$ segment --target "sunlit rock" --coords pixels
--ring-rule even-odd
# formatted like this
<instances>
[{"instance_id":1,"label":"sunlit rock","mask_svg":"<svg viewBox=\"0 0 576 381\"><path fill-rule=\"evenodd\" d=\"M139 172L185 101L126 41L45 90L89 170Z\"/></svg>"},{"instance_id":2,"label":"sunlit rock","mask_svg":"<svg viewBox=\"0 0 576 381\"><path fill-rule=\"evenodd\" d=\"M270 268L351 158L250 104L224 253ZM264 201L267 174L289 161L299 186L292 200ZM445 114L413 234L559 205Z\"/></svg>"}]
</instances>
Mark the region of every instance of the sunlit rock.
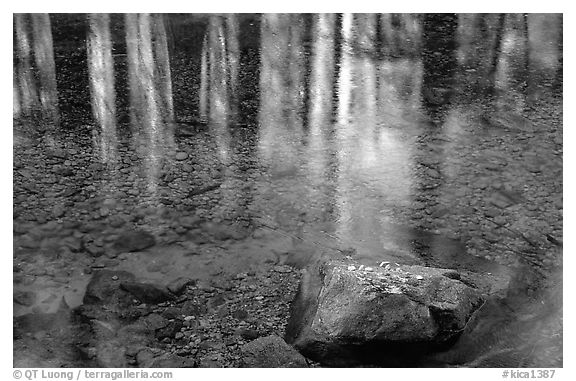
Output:
<instances>
[{"instance_id":1,"label":"sunlit rock","mask_svg":"<svg viewBox=\"0 0 576 381\"><path fill-rule=\"evenodd\" d=\"M373 363L392 366L404 366L429 352L447 345L460 334L473 314L485 301L481 291L462 282L453 270L415 266L366 266L350 260L329 260L307 269L301 281L300 288L291 309L291 314L286 333L286 341L294 345L302 354L325 365L344 366L362 363Z\"/></svg>"}]
</instances>

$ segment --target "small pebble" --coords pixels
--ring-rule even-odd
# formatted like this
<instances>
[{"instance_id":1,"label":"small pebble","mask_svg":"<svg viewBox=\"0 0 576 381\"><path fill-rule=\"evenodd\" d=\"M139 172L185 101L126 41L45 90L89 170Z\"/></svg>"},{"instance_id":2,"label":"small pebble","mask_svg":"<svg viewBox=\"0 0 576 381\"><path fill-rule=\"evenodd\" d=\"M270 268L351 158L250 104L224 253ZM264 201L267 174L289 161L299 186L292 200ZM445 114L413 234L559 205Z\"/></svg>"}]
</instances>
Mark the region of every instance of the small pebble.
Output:
<instances>
[{"instance_id":1,"label":"small pebble","mask_svg":"<svg viewBox=\"0 0 576 381\"><path fill-rule=\"evenodd\" d=\"M175 159L179 161L180 161L184 160L188 158L188 154L185 152L178 152L177 154L176 152Z\"/></svg>"}]
</instances>

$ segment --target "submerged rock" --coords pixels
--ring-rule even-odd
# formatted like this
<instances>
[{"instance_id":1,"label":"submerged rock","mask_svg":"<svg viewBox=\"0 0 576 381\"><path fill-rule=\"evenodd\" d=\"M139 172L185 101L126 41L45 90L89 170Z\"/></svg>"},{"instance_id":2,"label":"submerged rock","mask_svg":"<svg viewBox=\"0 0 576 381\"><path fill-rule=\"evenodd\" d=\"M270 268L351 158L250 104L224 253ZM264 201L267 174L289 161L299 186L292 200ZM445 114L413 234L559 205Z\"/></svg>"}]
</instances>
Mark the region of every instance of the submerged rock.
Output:
<instances>
[{"instance_id":1,"label":"submerged rock","mask_svg":"<svg viewBox=\"0 0 576 381\"><path fill-rule=\"evenodd\" d=\"M14 291L13 294L13 301L18 304L25 306L30 306L34 305L37 299L37 297L35 293L31 291Z\"/></svg>"},{"instance_id":2,"label":"submerged rock","mask_svg":"<svg viewBox=\"0 0 576 381\"><path fill-rule=\"evenodd\" d=\"M130 281L126 282L122 282L120 286L122 289L127 291L140 301L144 303L151 304L156 304L171 300L173 299L173 296L166 290L156 285L147 283L133 282Z\"/></svg>"},{"instance_id":3,"label":"submerged rock","mask_svg":"<svg viewBox=\"0 0 576 381\"><path fill-rule=\"evenodd\" d=\"M242 347L243 358L242 359L243 367L250 368L281 368L308 367L306 359L291 346L281 338L275 335L271 335L266 337L262 337L252 341Z\"/></svg>"},{"instance_id":4,"label":"submerged rock","mask_svg":"<svg viewBox=\"0 0 576 381\"><path fill-rule=\"evenodd\" d=\"M241 240L248 236L248 232L237 227L224 224L219 224L208 222L203 224L202 229L213 238L218 241L233 240Z\"/></svg>"},{"instance_id":5,"label":"submerged rock","mask_svg":"<svg viewBox=\"0 0 576 381\"><path fill-rule=\"evenodd\" d=\"M98 342L96 348L97 353L96 356L96 362L99 367L106 368L123 368L127 366L126 349L124 345L118 339L109 340L103 341Z\"/></svg>"},{"instance_id":6,"label":"submerged rock","mask_svg":"<svg viewBox=\"0 0 576 381\"><path fill-rule=\"evenodd\" d=\"M192 358L178 356L177 354L166 353L153 359L148 363L144 364L145 367L154 368L196 368L197 364L196 360Z\"/></svg>"},{"instance_id":7,"label":"submerged rock","mask_svg":"<svg viewBox=\"0 0 576 381\"><path fill-rule=\"evenodd\" d=\"M101 270L95 272L87 286L86 292L83 299L83 304L87 305L94 304L120 304L121 306L125 304L132 305L132 297L125 291L120 289L121 282L129 282L135 280L135 276L131 273L124 271Z\"/></svg>"},{"instance_id":8,"label":"submerged rock","mask_svg":"<svg viewBox=\"0 0 576 381\"><path fill-rule=\"evenodd\" d=\"M114 249L124 252L129 252L140 251L146 249L155 245L156 243L155 239L153 235L145 231L141 230L130 230L124 232L117 238L113 244Z\"/></svg>"},{"instance_id":9,"label":"submerged rock","mask_svg":"<svg viewBox=\"0 0 576 381\"><path fill-rule=\"evenodd\" d=\"M171 292L176 295L178 295L182 294L185 290L187 285L190 284L194 284L195 280L185 277L179 277L167 283L167 289Z\"/></svg>"},{"instance_id":10,"label":"submerged rock","mask_svg":"<svg viewBox=\"0 0 576 381\"><path fill-rule=\"evenodd\" d=\"M367 267L351 260L328 260L306 269L300 284L299 291L291 307L291 313L286 332L286 341L294 346L305 356L329 366L347 366L368 363L390 366L408 366L422 355L451 344L463 330L474 312L485 302L481 291L462 282L453 270L416 266L378 267Z\"/></svg>"}]
</instances>

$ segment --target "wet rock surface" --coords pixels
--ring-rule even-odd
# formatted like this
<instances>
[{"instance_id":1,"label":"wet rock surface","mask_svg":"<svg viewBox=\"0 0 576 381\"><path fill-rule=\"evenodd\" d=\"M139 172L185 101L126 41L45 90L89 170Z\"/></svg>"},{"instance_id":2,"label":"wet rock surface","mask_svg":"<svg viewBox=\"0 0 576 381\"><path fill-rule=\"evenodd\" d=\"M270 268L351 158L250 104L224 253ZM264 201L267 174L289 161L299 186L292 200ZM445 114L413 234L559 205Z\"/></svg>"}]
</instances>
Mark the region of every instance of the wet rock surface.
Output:
<instances>
[{"instance_id":1,"label":"wet rock surface","mask_svg":"<svg viewBox=\"0 0 576 381\"><path fill-rule=\"evenodd\" d=\"M418 358L457 338L466 326L473 313L487 301L478 289L470 287L461 281L458 273L453 270L416 266L367 266L351 260L329 260L307 269L292 307L285 339L308 357L330 366L342 366L374 364L388 366L404 366L417 363Z\"/></svg>"}]
</instances>

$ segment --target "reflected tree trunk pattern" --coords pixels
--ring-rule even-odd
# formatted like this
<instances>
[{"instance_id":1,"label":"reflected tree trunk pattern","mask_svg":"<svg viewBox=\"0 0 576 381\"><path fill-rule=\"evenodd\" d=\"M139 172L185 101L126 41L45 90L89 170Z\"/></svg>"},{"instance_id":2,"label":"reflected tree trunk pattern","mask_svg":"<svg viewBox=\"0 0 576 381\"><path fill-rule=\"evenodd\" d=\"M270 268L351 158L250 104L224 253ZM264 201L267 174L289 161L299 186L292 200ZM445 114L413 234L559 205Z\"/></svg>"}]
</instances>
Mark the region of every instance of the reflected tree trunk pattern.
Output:
<instances>
[{"instance_id":1,"label":"reflected tree trunk pattern","mask_svg":"<svg viewBox=\"0 0 576 381\"><path fill-rule=\"evenodd\" d=\"M209 90L208 71L208 33L206 33L203 40L201 55L200 78L199 101L198 100L199 108L199 117L201 121L206 122L208 115L208 94Z\"/></svg>"},{"instance_id":2,"label":"reflected tree trunk pattern","mask_svg":"<svg viewBox=\"0 0 576 381\"><path fill-rule=\"evenodd\" d=\"M31 59L32 53L29 37L29 33L27 29L27 14L15 14L14 19L16 35L17 55L17 66L14 73L17 78L19 98L14 101L19 105L18 109L26 116L31 115L34 109L38 107L38 92L36 88L36 84L33 80L33 76ZM17 117L20 115L14 115Z\"/></svg>"},{"instance_id":3,"label":"reflected tree trunk pattern","mask_svg":"<svg viewBox=\"0 0 576 381\"><path fill-rule=\"evenodd\" d=\"M337 32L340 36L340 56L338 78L337 96L338 100L337 105L337 123L335 127L335 135L338 143L336 150L338 167L336 189L334 197L335 201L335 210L336 220L345 221L350 221L352 212L345 195L342 195L350 188L348 178L345 174L348 163L347 159L350 148L349 142L351 137L354 133L348 125L352 116L351 109L353 82L352 68L353 70L352 53L353 23L354 19L352 14L347 13L342 15ZM350 230L344 226L338 226L337 230L339 238L349 239L350 234Z\"/></svg>"},{"instance_id":4,"label":"reflected tree trunk pattern","mask_svg":"<svg viewBox=\"0 0 576 381\"><path fill-rule=\"evenodd\" d=\"M310 83L310 95L309 100L311 105L310 110L310 131L311 135L318 133L317 129L331 121L334 75L334 71L335 15L331 14L321 14L316 16L314 20L313 33L312 71Z\"/></svg>"},{"instance_id":5,"label":"reflected tree trunk pattern","mask_svg":"<svg viewBox=\"0 0 576 381\"><path fill-rule=\"evenodd\" d=\"M238 163L246 159L238 151L241 142L232 139L232 134L229 126L231 121L235 121L237 113L238 85L240 52L238 36L239 30L237 15L226 15L210 15L208 27L204 37L201 59L200 114L202 119L209 122L209 131L215 141L220 162L223 173L229 186L221 188L219 204L224 207L223 217L228 220L233 220L243 225L248 225L247 221L238 221L246 207L248 200L252 198L251 186L245 172L235 167L230 167L230 162ZM244 192L237 191L242 188Z\"/></svg>"},{"instance_id":6,"label":"reflected tree trunk pattern","mask_svg":"<svg viewBox=\"0 0 576 381\"><path fill-rule=\"evenodd\" d=\"M303 35L305 23L301 15L297 14L293 14L289 16L289 40L287 48L289 53L287 58L288 62L288 88L287 92L291 95L290 100L292 106L287 109L290 114L289 121L292 122L291 128L301 130L303 126L303 114L305 91L305 69L304 71L305 59L302 47L303 39Z\"/></svg>"},{"instance_id":7,"label":"reflected tree trunk pattern","mask_svg":"<svg viewBox=\"0 0 576 381\"><path fill-rule=\"evenodd\" d=\"M414 57L419 53L421 31L419 17L421 15L415 14L402 14L401 17L402 25L402 29L403 53L405 56Z\"/></svg>"},{"instance_id":8,"label":"reflected tree trunk pattern","mask_svg":"<svg viewBox=\"0 0 576 381\"><path fill-rule=\"evenodd\" d=\"M58 100L52 35L49 14L14 14L16 45L16 63L14 71L14 117L24 116L29 117L39 113L44 122L58 127L59 121Z\"/></svg>"},{"instance_id":9,"label":"reflected tree trunk pattern","mask_svg":"<svg viewBox=\"0 0 576 381\"><path fill-rule=\"evenodd\" d=\"M313 47L314 19L319 15L302 14L301 33L301 42L300 47L302 59L302 101L301 99L302 107L300 114L303 129L308 130L310 121L309 121L311 102L310 103L311 89L311 77L313 62L312 63Z\"/></svg>"},{"instance_id":10,"label":"reflected tree trunk pattern","mask_svg":"<svg viewBox=\"0 0 576 381\"><path fill-rule=\"evenodd\" d=\"M125 14L125 22L126 44L127 55L128 77L128 83L130 98L130 118L133 135L139 133L140 127L143 123L144 116L141 114L144 107L144 98L145 94L137 75L140 71L140 61L138 58L139 53L138 22L138 14Z\"/></svg>"},{"instance_id":11,"label":"reflected tree trunk pattern","mask_svg":"<svg viewBox=\"0 0 576 381\"><path fill-rule=\"evenodd\" d=\"M531 55L530 49L530 45L529 22L529 16L526 12L522 16L523 26L525 39L524 56L524 62L525 80L522 84L522 89L526 95L530 88L530 53Z\"/></svg>"},{"instance_id":12,"label":"reflected tree trunk pattern","mask_svg":"<svg viewBox=\"0 0 576 381\"><path fill-rule=\"evenodd\" d=\"M334 50L335 14L320 14L314 16L312 39L312 71L310 81L309 111L310 115L308 119L309 124L308 135L308 151L306 155L308 162L308 169L311 181L314 185L311 190L310 199L323 199L321 192L326 183L327 172L329 167L329 158L327 150L329 146L328 142L332 121L332 105L334 74ZM330 202L325 203L327 210Z\"/></svg>"},{"instance_id":13,"label":"reflected tree trunk pattern","mask_svg":"<svg viewBox=\"0 0 576 381\"><path fill-rule=\"evenodd\" d=\"M260 17L255 17L253 20L241 22L239 30L239 39L241 51L239 66L242 69L238 79L238 121L243 125L253 125L257 124L258 116L258 109L260 102L260 88L258 79L260 75L261 59L261 36L261 26ZM250 43L244 36L250 35L256 43ZM256 133L255 128L252 132Z\"/></svg>"},{"instance_id":14,"label":"reflected tree trunk pattern","mask_svg":"<svg viewBox=\"0 0 576 381\"><path fill-rule=\"evenodd\" d=\"M353 14L343 14L342 17L340 32L341 37L339 70L338 81L338 123L346 123L350 113L351 93L352 82L351 69L352 41Z\"/></svg>"},{"instance_id":15,"label":"reflected tree trunk pattern","mask_svg":"<svg viewBox=\"0 0 576 381\"><path fill-rule=\"evenodd\" d=\"M562 93L563 85L563 16L564 15L560 14L557 16L559 20L558 23L560 25L560 29L558 35L558 42L557 42L559 49L558 61L558 65L555 76L554 81L554 88Z\"/></svg>"},{"instance_id":16,"label":"reflected tree trunk pattern","mask_svg":"<svg viewBox=\"0 0 576 381\"><path fill-rule=\"evenodd\" d=\"M149 189L154 192L156 188L156 181L160 168L162 140L162 124L158 89L155 85L154 74L154 64L150 15L146 14L137 14L138 22L138 53L139 69L137 76L144 95L144 105L145 109L142 109L147 148L147 157L149 184Z\"/></svg>"},{"instance_id":17,"label":"reflected tree trunk pattern","mask_svg":"<svg viewBox=\"0 0 576 381\"><path fill-rule=\"evenodd\" d=\"M238 38L239 34L239 29L238 16L234 14L227 14L224 19L225 23L226 39L226 46L228 66L228 83L230 103L230 112L233 118L235 118L237 114L238 104L238 81L240 66L239 68L240 56L240 50Z\"/></svg>"},{"instance_id":18,"label":"reflected tree trunk pattern","mask_svg":"<svg viewBox=\"0 0 576 381\"><path fill-rule=\"evenodd\" d=\"M493 84L491 73L493 68L494 38L494 31L497 27L492 20L498 14L459 14L459 22L461 27L460 46L463 58L462 61L463 66L467 68L472 68L477 71L480 75L469 76L464 79L468 82L467 87L471 88L475 96L480 96L491 95L493 88Z\"/></svg>"},{"instance_id":19,"label":"reflected tree trunk pattern","mask_svg":"<svg viewBox=\"0 0 576 381\"><path fill-rule=\"evenodd\" d=\"M304 94L305 89L303 71L304 62L301 51L303 22L298 15L264 14L261 19L261 38L260 105L259 119L260 125L260 150L264 158L273 162L275 158L285 158L274 164L284 168L293 166L298 159L297 154L297 142L302 139L303 131L302 118ZM289 142L287 145L282 140Z\"/></svg>"},{"instance_id":20,"label":"reflected tree trunk pattern","mask_svg":"<svg viewBox=\"0 0 576 381\"><path fill-rule=\"evenodd\" d=\"M158 92L155 85L154 76L154 59L152 51L152 41L150 15L146 14L141 14L137 16L138 18L138 53L139 69L137 76L144 94L144 112L146 115L144 128L148 135L149 141L155 146L161 142L160 118L160 114L158 98Z\"/></svg>"},{"instance_id":21,"label":"reflected tree trunk pattern","mask_svg":"<svg viewBox=\"0 0 576 381\"><path fill-rule=\"evenodd\" d=\"M492 93L495 93L497 85L497 81L498 63L501 55L503 51L503 46L506 18L506 14L502 13L498 15L498 22L495 41L492 58L490 73L491 89L490 89Z\"/></svg>"},{"instance_id":22,"label":"reflected tree trunk pattern","mask_svg":"<svg viewBox=\"0 0 576 381\"><path fill-rule=\"evenodd\" d=\"M260 92L261 96L259 112L259 120L260 128L259 132L260 150L261 154L266 161L272 162L274 157L285 157L288 156L282 152L290 147L285 146L277 146L278 136L285 136L286 132L279 127L282 121L283 106L285 93L283 77L284 69L280 65L286 63L284 56L288 43L284 41L286 33L282 33L280 22L282 18L277 14L262 14L261 19L261 43L260 52L261 56L260 79Z\"/></svg>"},{"instance_id":23,"label":"reflected tree trunk pattern","mask_svg":"<svg viewBox=\"0 0 576 381\"><path fill-rule=\"evenodd\" d=\"M303 120L304 102L306 89L304 69L305 65L305 58L303 52L303 39L305 23L301 15L264 14L261 19L261 34L262 38L260 80L261 102L261 114L273 119L285 119L285 128L300 134L303 129Z\"/></svg>"},{"instance_id":24,"label":"reflected tree trunk pattern","mask_svg":"<svg viewBox=\"0 0 576 381\"><path fill-rule=\"evenodd\" d=\"M399 102L394 99L394 89L390 84L387 88L379 87L380 66L392 64L374 58L376 54L377 22L365 20L371 15L354 16L346 13L342 19L341 29L342 43L338 82L338 117L333 136L336 184L333 194L334 215L336 235L342 243L380 241L375 244L381 251L383 242L376 238L382 236L383 221L388 211L386 204L408 205L409 201L411 181L410 177L405 175L410 173L411 147L400 139L395 129L386 128L388 123L379 121L379 117L384 115L388 118L394 115L385 110L385 105L392 103L390 109L394 109ZM379 200L367 200L356 195L359 184L369 184L372 191L379 193ZM379 209L381 214L368 214L370 209ZM361 250L371 250L371 247L356 247L361 255ZM375 178L381 179L380 184L370 183ZM402 66L405 61L399 61Z\"/></svg>"},{"instance_id":25,"label":"reflected tree trunk pattern","mask_svg":"<svg viewBox=\"0 0 576 381\"><path fill-rule=\"evenodd\" d=\"M13 117L15 118L19 118L22 112L20 102L21 104L21 99L18 79L17 70L14 70L13 77Z\"/></svg>"},{"instance_id":26,"label":"reflected tree trunk pattern","mask_svg":"<svg viewBox=\"0 0 576 381\"><path fill-rule=\"evenodd\" d=\"M376 22L375 29L376 33L375 40L375 48L376 56L379 60L385 58L384 30L382 16L381 14L376 14Z\"/></svg>"},{"instance_id":27,"label":"reflected tree trunk pattern","mask_svg":"<svg viewBox=\"0 0 576 381\"><path fill-rule=\"evenodd\" d=\"M375 29L375 43L378 56L390 58L413 57L417 55L420 42L420 28L419 15L411 14L379 14L374 22L376 24L373 28Z\"/></svg>"},{"instance_id":28,"label":"reflected tree trunk pattern","mask_svg":"<svg viewBox=\"0 0 576 381\"><path fill-rule=\"evenodd\" d=\"M222 16L213 14L210 18L208 33L208 71L209 75L208 110L209 115L210 129L216 141L221 162L225 164L229 163L231 159L230 146L230 135L228 127L230 111L229 82L229 73L226 36L224 30L224 21Z\"/></svg>"},{"instance_id":29,"label":"reflected tree trunk pattern","mask_svg":"<svg viewBox=\"0 0 576 381\"><path fill-rule=\"evenodd\" d=\"M361 47L362 54L359 57L356 53L353 58L356 63L353 77L353 88L352 92L354 101L351 106L353 115L358 122L355 125L355 130L352 134L356 136L348 142L363 148L357 151L361 154L356 155L358 162L363 167L368 168L376 161L374 157L378 155L378 147L376 146L375 135L377 120L377 108L379 104L377 96L377 61L373 59L375 51L376 21L372 14L357 15L354 20L354 28L356 31L354 39Z\"/></svg>"},{"instance_id":30,"label":"reflected tree trunk pattern","mask_svg":"<svg viewBox=\"0 0 576 381\"><path fill-rule=\"evenodd\" d=\"M163 15L165 29L166 29L167 40L168 52L168 56L173 56L176 49L176 35L175 30L172 19L167 15Z\"/></svg>"},{"instance_id":31,"label":"reflected tree trunk pattern","mask_svg":"<svg viewBox=\"0 0 576 381\"><path fill-rule=\"evenodd\" d=\"M57 127L59 120L56 75L51 28L50 20L48 14L31 14L34 46L34 56L40 82L40 101L45 119L52 121Z\"/></svg>"},{"instance_id":32,"label":"reflected tree trunk pattern","mask_svg":"<svg viewBox=\"0 0 576 381\"><path fill-rule=\"evenodd\" d=\"M169 126L174 120L174 111L172 89L171 71L169 57L168 43L163 15L159 14L155 14L151 16L152 26L152 39L157 66L157 74L158 78L157 82L159 89L161 105L161 109L163 114L164 123Z\"/></svg>"},{"instance_id":33,"label":"reflected tree trunk pattern","mask_svg":"<svg viewBox=\"0 0 576 381\"><path fill-rule=\"evenodd\" d=\"M137 146L143 146L148 168L149 188L153 192L156 188L157 179L164 150L174 145L174 139L171 127L173 112L171 88L170 77L167 43L161 15L139 14L125 14L125 23L129 76L131 119L133 134Z\"/></svg>"},{"instance_id":34,"label":"reflected tree trunk pattern","mask_svg":"<svg viewBox=\"0 0 576 381\"><path fill-rule=\"evenodd\" d=\"M151 125L149 121L153 120L153 124L169 125L174 119L174 111L172 97L172 87L166 35L162 15L136 14L125 14L126 41L128 60L128 69L131 104L131 121L136 133Z\"/></svg>"},{"instance_id":35,"label":"reflected tree trunk pattern","mask_svg":"<svg viewBox=\"0 0 576 381\"><path fill-rule=\"evenodd\" d=\"M436 124L442 124L442 108L450 102L452 88L457 65L456 54L456 34L458 23L458 16L455 14L425 14L423 24L422 54L423 72L423 80L422 91L423 103L432 121Z\"/></svg>"},{"instance_id":36,"label":"reflected tree trunk pattern","mask_svg":"<svg viewBox=\"0 0 576 381\"><path fill-rule=\"evenodd\" d=\"M367 54L372 57L376 57L377 25L378 24L377 20L378 14L356 14L355 17L355 23L358 36L357 37L359 46L362 53Z\"/></svg>"},{"instance_id":37,"label":"reflected tree trunk pattern","mask_svg":"<svg viewBox=\"0 0 576 381\"><path fill-rule=\"evenodd\" d=\"M381 54L386 57L396 56L396 43L392 26L392 14L387 13L379 14L379 30L381 41Z\"/></svg>"},{"instance_id":38,"label":"reflected tree trunk pattern","mask_svg":"<svg viewBox=\"0 0 576 381\"><path fill-rule=\"evenodd\" d=\"M227 125L228 121L229 109L228 86L228 59L226 49L226 42L224 32L222 16L216 15L212 15L209 22L208 37L208 65L209 101L208 105L209 113L209 120L221 126Z\"/></svg>"},{"instance_id":39,"label":"reflected tree trunk pattern","mask_svg":"<svg viewBox=\"0 0 576 381\"><path fill-rule=\"evenodd\" d=\"M116 115L113 62L112 55L112 44L110 36L110 22L108 14L90 14L89 19L89 28L87 44L92 110L95 119L100 128L99 134L94 130L95 145L99 150L102 161L106 163L114 163L116 156Z\"/></svg>"},{"instance_id":40,"label":"reflected tree trunk pattern","mask_svg":"<svg viewBox=\"0 0 576 381\"><path fill-rule=\"evenodd\" d=\"M336 112L338 105L338 80L337 80L340 76L340 64L342 56L342 37L341 33L342 27L342 22L343 14L336 14L334 24L334 77L332 89L332 106L333 112Z\"/></svg>"}]
</instances>

